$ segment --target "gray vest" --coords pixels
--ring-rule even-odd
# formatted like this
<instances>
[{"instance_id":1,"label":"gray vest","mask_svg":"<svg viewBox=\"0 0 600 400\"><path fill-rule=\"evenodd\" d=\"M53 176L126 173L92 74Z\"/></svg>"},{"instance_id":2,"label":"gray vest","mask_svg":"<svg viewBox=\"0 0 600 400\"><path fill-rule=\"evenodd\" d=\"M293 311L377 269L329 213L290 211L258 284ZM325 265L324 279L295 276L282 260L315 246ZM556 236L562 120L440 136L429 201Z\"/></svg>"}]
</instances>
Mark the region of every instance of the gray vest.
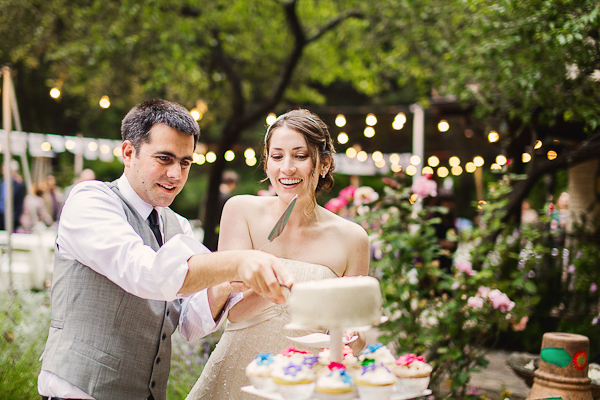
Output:
<instances>
[{"instance_id":1,"label":"gray vest","mask_svg":"<svg viewBox=\"0 0 600 400\"><path fill-rule=\"evenodd\" d=\"M51 295L52 315L49 333L43 357L42 369L55 374L81 389L98 400L146 399L152 394L155 400L165 400L171 355L171 336L178 323L180 312L180 301L170 302L147 300L128 293L102 275L77 261L65 259L56 251ZM159 246L147 223L121 195L115 182L105 183L121 198L128 221L146 244L158 251ZM164 238L168 240L182 231L175 213L166 207L162 213L164 224Z\"/></svg>"}]
</instances>

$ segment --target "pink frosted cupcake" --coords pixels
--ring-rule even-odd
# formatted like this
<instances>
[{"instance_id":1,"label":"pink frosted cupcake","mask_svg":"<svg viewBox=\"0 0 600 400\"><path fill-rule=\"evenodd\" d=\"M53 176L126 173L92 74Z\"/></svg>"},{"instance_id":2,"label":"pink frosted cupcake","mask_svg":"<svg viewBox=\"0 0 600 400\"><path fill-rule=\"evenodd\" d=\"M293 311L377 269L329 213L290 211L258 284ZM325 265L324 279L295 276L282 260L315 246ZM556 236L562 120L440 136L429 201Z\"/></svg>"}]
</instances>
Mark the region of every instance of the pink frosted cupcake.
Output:
<instances>
[{"instance_id":1,"label":"pink frosted cupcake","mask_svg":"<svg viewBox=\"0 0 600 400\"><path fill-rule=\"evenodd\" d=\"M348 345L344 345L342 350L343 356L342 363L348 372L351 373L357 372L362 366L359 362L357 357L354 356L353 351ZM326 373L330 372L327 368L331 362L331 352L330 348L325 348L318 354L319 360L318 359L319 365L324 368L320 369Z\"/></svg>"},{"instance_id":2,"label":"pink frosted cupcake","mask_svg":"<svg viewBox=\"0 0 600 400\"><path fill-rule=\"evenodd\" d=\"M309 351L297 349L293 345L289 345L286 349L283 350L278 354L274 356L274 362L277 364L283 363L286 364L292 362L298 364L302 364L305 358L309 357L313 357L313 354Z\"/></svg>"},{"instance_id":3,"label":"pink frosted cupcake","mask_svg":"<svg viewBox=\"0 0 600 400\"><path fill-rule=\"evenodd\" d=\"M368 361L363 365L361 373L355 376L356 385L361 399L366 400L388 400L391 396L396 379L395 375L383 364Z\"/></svg>"},{"instance_id":4,"label":"pink frosted cupcake","mask_svg":"<svg viewBox=\"0 0 600 400\"><path fill-rule=\"evenodd\" d=\"M352 377L346 370L345 365L335 362L331 362L325 370L328 372L320 374L316 381L316 397L320 400L350 400L355 398L355 385Z\"/></svg>"},{"instance_id":5,"label":"pink frosted cupcake","mask_svg":"<svg viewBox=\"0 0 600 400\"><path fill-rule=\"evenodd\" d=\"M274 356L270 353L261 353L255 357L246 367L246 374L253 386L259 390L274 391L275 387L271 378L271 374L274 364Z\"/></svg>"},{"instance_id":6,"label":"pink frosted cupcake","mask_svg":"<svg viewBox=\"0 0 600 400\"><path fill-rule=\"evenodd\" d=\"M397 378L396 391L408 397L421 395L423 391L427 389L432 371L432 367L426 363L423 357L411 353L402 355L395 361L395 365L391 367L391 370Z\"/></svg>"},{"instance_id":7,"label":"pink frosted cupcake","mask_svg":"<svg viewBox=\"0 0 600 400\"><path fill-rule=\"evenodd\" d=\"M370 344L364 349L363 349L358 358L363 365L367 362L372 362L381 363L387 366L391 366L394 365L395 359L388 347L380 343L375 344Z\"/></svg>"},{"instance_id":8,"label":"pink frosted cupcake","mask_svg":"<svg viewBox=\"0 0 600 400\"><path fill-rule=\"evenodd\" d=\"M272 378L277 390L285 400L305 400L310 398L314 392L316 375L312 369L312 364L295 363L290 361L287 363L280 363L275 365L271 374ZM314 360L316 363L316 356Z\"/></svg>"}]
</instances>

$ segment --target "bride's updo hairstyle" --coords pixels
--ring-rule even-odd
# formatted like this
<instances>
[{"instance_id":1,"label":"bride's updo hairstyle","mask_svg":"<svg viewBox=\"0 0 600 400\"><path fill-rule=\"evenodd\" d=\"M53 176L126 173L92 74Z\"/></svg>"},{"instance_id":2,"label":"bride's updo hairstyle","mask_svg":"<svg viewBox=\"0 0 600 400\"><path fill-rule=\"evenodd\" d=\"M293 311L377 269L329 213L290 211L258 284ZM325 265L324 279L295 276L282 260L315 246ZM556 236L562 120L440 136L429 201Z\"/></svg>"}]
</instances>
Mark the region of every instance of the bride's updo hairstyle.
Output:
<instances>
[{"instance_id":1,"label":"bride's updo hairstyle","mask_svg":"<svg viewBox=\"0 0 600 400\"><path fill-rule=\"evenodd\" d=\"M335 168L334 157L335 151L331 137L326 124L315 114L305 109L299 109L293 110L279 116L274 123L269 126L265 135L263 157L262 161L265 172L267 172L267 163L269 144L273 132L282 127L286 127L295 131L303 135L306 141L312 162L312 167L311 178L316 172L319 176L318 182L314 190L315 196L321 192L329 190L333 187L334 179L332 174ZM330 165L324 177L316 169L317 160L324 161L330 160Z\"/></svg>"}]
</instances>

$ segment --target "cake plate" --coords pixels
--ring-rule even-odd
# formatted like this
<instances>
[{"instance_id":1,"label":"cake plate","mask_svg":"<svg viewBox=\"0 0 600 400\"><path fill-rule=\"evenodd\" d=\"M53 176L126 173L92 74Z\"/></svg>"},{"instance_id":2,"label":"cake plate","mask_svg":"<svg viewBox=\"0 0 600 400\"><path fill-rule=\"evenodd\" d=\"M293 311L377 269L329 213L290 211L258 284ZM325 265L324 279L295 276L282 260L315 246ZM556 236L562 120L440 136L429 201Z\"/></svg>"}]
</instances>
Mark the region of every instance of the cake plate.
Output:
<instances>
[{"instance_id":1,"label":"cake plate","mask_svg":"<svg viewBox=\"0 0 600 400\"><path fill-rule=\"evenodd\" d=\"M276 400L284 400L282 396L279 393L260 390L251 385L241 387L241 391L251 394L267 399ZM407 397L401 394L397 393L392 393L390 399L391 400L406 400L416 398L418 398L429 395L432 393L431 389L426 389L421 395L417 396ZM312 396L307 400L317 400L316 397ZM359 399L357 392L355 399Z\"/></svg>"}]
</instances>

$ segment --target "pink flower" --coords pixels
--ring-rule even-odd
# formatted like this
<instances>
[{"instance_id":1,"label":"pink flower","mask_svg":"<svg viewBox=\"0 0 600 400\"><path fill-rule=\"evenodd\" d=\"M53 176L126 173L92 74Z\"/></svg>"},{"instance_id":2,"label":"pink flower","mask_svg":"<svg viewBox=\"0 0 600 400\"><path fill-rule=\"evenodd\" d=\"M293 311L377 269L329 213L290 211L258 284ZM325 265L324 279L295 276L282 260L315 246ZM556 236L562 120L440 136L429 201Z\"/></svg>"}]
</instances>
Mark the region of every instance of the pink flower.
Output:
<instances>
[{"instance_id":1,"label":"pink flower","mask_svg":"<svg viewBox=\"0 0 600 400\"><path fill-rule=\"evenodd\" d=\"M347 201L344 199L340 197L336 198L333 198L326 203L324 207L328 210L332 212L337 213L343 208L347 205Z\"/></svg>"},{"instance_id":2,"label":"pink flower","mask_svg":"<svg viewBox=\"0 0 600 400\"><path fill-rule=\"evenodd\" d=\"M521 331L525 330L527 323L529 319L527 316L523 316L525 317L522 317L518 324L513 324L512 328L516 331Z\"/></svg>"},{"instance_id":3,"label":"pink flower","mask_svg":"<svg viewBox=\"0 0 600 400\"><path fill-rule=\"evenodd\" d=\"M467 304L471 307L475 309L480 309L483 307L484 303L484 299L480 297L469 297Z\"/></svg>"},{"instance_id":4,"label":"pink flower","mask_svg":"<svg viewBox=\"0 0 600 400\"><path fill-rule=\"evenodd\" d=\"M495 289L490 292L488 296L493 305L495 309L499 308L503 312L510 311L514 307L515 303L510 300L507 295L496 289Z\"/></svg>"},{"instance_id":5,"label":"pink flower","mask_svg":"<svg viewBox=\"0 0 600 400\"><path fill-rule=\"evenodd\" d=\"M354 205L358 206L371 203L379 199L379 194L375 190L367 186L363 186L356 189L354 193Z\"/></svg>"},{"instance_id":6,"label":"pink flower","mask_svg":"<svg viewBox=\"0 0 600 400\"><path fill-rule=\"evenodd\" d=\"M476 272L472 269L472 265L469 261L465 261L458 263L456 266L457 269L467 275L472 276L476 274Z\"/></svg>"},{"instance_id":7,"label":"pink flower","mask_svg":"<svg viewBox=\"0 0 600 400\"><path fill-rule=\"evenodd\" d=\"M590 292L596 292L598 288L597 284L596 283L592 283L590 287Z\"/></svg>"},{"instance_id":8,"label":"pink flower","mask_svg":"<svg viewBox=\"0 0 600 400\"><path fill-rule=\"evenodd\" d=\"M478 288L478 295L485 299L486 298L487 298L491 290L491 289L487 287L482 286Z\"/></svg>"},{"instance_id":9,"label":"pink flower","mask_svg":"<svg viewBox=\"0 0 600 400\"><path fill-rule=\"evenodd\" d=\"M423 176L416 179L411 188L414 193L421 197L426 197L431 195L433 197L437 196L437 184L435 181L431 180L424 176Z\"/></svg>"},{"instance_id":10,"label":"pink flower","mask_svg":"<svg viewBox=\"0 0 600 400\"><path fill-rule=\"evenodd\" d=\"M407 366L411 365L414 361L418 361L425 362L425 361L423 356L417 356L412 353L408 353L410 354L405 354L401 356L397 359L395 360L395 364L401 366Z\"/></svg>"},{"instance_id":11,"label":"pink flower","mask_svg":"<svg viewBox=\"0 0 600 400\"><path fill-rule=\"evenodd\" d=\"M353 199L354 197L355 191L358 189L354 186L348 186L340 191L339 196L339 198L344 199L347 203Z\"/></svg>"}]
</instances>

